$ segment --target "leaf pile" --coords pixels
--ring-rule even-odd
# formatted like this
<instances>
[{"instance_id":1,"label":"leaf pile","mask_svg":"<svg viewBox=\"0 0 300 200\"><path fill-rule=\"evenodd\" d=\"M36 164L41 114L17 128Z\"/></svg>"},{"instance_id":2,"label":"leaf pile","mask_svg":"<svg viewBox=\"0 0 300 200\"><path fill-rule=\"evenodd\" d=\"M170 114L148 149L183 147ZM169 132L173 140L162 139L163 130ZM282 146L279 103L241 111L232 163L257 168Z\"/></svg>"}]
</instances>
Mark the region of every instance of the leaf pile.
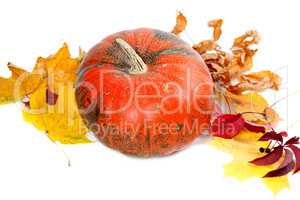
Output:
<instances>
[{"instance_id":1,"label":"leaf pile","mask_svg":"<svg viewBox=\"0 0 300 200\"><path fill-rule=\"evenodd\" d=\"M275 193L289 186L287 174L291 172L296 173L300 171L300 141L298 137L287 138L287 132L276 132L273 128L281 118L263 96L259 93L268 89L280 90L281 78L275 73L268 70L253 72L253 58L258 50L257 46L261 38L257 30L250 30L234 39L229 51L222 49L218 42L222 35L223 19L216 19L208 22L208 27L213 29L211 38L199 42L191 47L200 54L207 66L214 82L214 89L216 96L215 110L212 114L210 132L215 137L210 144L233 155L233 161L225 166L225 175L234 177L240 180L244 180L253 177L265 177L261 180ZM65 44L56 53L45 58L39 57L32 71L28 72L10 63L7 66L11 72L11 76L7 78L0 77L0 104L13 103L22 100L24 104L23 111L23 116L25 120L46 133L52 141L58 141L64 144L89 143L87 136L88 131L79 114L74 95L74 85L76 78L76 72L83 57L84 53L80 50L78 57L72 59L67 45ZM178 11L175 25L171 32L178 36L184 31L187 25L187 19L182 13Z\"/></svg>"},{"instance_id":2,"label":"leaf pile","mask_svg":"<svg viewBox=\"0 0 300 200\"><path fill-rule=\"evenodd\" d=\"M12 102L16 102L22 100L25 96L30 94L34 92L39 86L40 85L42 80L42 76L38 71L34 71L30 73L18 67L11 63L8 63L7 66L11 73L11 77L7 78L0 77L0 104L4 104Z\"/></svg>"},{"instance_id":3,"label":"leaf pile","mask_svg":"<svg viewBox=\"0 0 300 200\"><path fill-rule=\"evenodd\" d=\"M80 55L76 58L71 58L67 45L65 43L62 48L59 49L57 53L46 58L38 57L34 70L39 70L44 71L44 78L41 84L36 91L29 96L29 106L24 107L23 114L24 119L32 124L39 129L45 131L51 140L60 142L64 144L89 143L90 142L86 135L88 131L79 114L75 100L75 88L74 86L76 78L76 73L82 58L82 51L80 51Z\"/></svg>"},{"instance_id":4,"label":"leaf pile","mask_svg":"<svg viewBox=\"0 0 300 200\"><path fill-rule=\"evenodd\" d=\"M76 78L76 73L84 53L81 50L77 58L71 58L67 44L64 44L62 48L59 49L57 53L46 58L39 57L32 72L28 72L20 68L9 63L8 66L12 74L10 78L0 78L0 103L11 103L22 100L24 104L23 111L23 116L26 121L33 124L37 128L45 132L52 141L58 141L64 144L87 143L91 141L86 137L88 131L83 122L78 112L74 94L74 85Z\"/></svg>"},{"instance_id":5,"label":"leaf pile","mask_svg":"<svg viewBox=\"0 0 300 200\"><path fill-rule=\"evenodd\" d=\"M276 91L280 89L281 80L279 76L272 71L266 70L256 72L252 72L253 66L253 58L258 50L257 46L261 38L259 34L256 30L250 30L238 37L234 39L229 51L224 51L218 43L222 33L223 19L216 19L208 22L208 27L212 28L213 30L211 39L204 40L192 46L198 52L204 60L209 70L214 82L214 88L216 96L215 102L217 106L211 117L211 124L210 133L215 137L210 144L233 155L234 159L231 163L225 166L225 174L240 179L244 179L252 177L264 177L263 181L275 193L288 186L288 179L286 175L292 171L296 174L300 169L300 148L295 145L299 145L299 138L293 137L285 142L283 138L288 136L286 132L276 133L273 127L279 122L280 118L276 111L270 106L265 98L259 93L268 89L271 89ZM177 27L182 16L177 15ZM261 156L262 152L266 155ZM181 32L185 29L180 29Z\"/></svg>"}]
</instances>

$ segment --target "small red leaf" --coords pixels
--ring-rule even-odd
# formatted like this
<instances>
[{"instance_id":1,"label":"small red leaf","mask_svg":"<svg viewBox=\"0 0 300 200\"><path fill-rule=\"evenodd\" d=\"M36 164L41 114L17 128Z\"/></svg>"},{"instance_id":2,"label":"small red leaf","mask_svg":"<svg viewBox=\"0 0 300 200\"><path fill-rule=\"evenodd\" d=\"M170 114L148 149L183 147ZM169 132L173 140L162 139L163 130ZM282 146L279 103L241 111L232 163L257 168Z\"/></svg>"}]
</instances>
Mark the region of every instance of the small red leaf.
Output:
<instances>
[{"instance_id":1,"label":"small red leaf","mask_svg":"<svg viewBox=\"0 0 300 200\"><path fill-rule=\"evenodd\" d=\"M287 174L293 170L295 166L295 162L293 161L292 161L285 166L281 168L268 172L263 178L267 178L276 177L283 176Z\"/></svg>"},{"instance_id":2,"label":"small red leaf","mask_svg":"<svg viewBox=\"0 0 300 200\"><path fill-rule=\"evenodd\" d=\"M292 145L287 146L292 150L295 156L296 160L296 166L294 170L294 174L298 172L299 170L300 172L300 148L296 147L298 146Z\"/></svg>"},{"instance_id":3,"label":"small red leaf","mask_svg":"<svg viewBox=\"0 0 300 200\"><path fill-rule=\"evenodd\" d=\"M273 140L278 141L282 143L283 142L283 138L279 133L278 135L275 131L271 131L266 133L258 140L261 141L266 141Z\"/></svg>"},{"instance_id":4,"label":"small red leaf","mask_svg":"<svg viewBox=\"0 0 300 200\"><path fill-rule=\"evenodd\" d=\"M241 130L244 126L245 121L243 119L241 114L225 114L217 117L213 122L211 126L211 132L213 136L221 137L226 139L230 139L237 135Z\"/></svg>"},{"instance_id":5,"label":"small red leaf","mask_svg":"<svg viewBox=\"0 0 300 200\"><path fill-rule=\"evenodd\" d=\"M244 127L248 130L252 132L261 133L265 133L265 128L264 126L260 126L247 122L245 122Z\"/></svg>"},{"instance_id":6,"label":"small red leaf","mask_svg":"<svg viewBox=\"0 0 300 200\"><path fill-rule=\"evenodd\" d=\"M293 159L293 154L289 149L285 149L285 157L283 161L277 169L269 172L264 176L264 178L271 177L276 177L285 175L292 171L295 165L295 163Z\"/></svg>"},{"instance_id":7,"label":"small red leaf","mask_svg":"<svg viewBox=\"0 0 300 200\"><path fill-rule=\"evenodd\" d=\"M285 145L298 144L300 144L299 137L295 136L289 139L289 140L285 142Z\"/></svg>"},{"instance_id":8,"label":"small red leaf","mask_svg":"<svg viewBox=\"0 0 300 200\"><path fill-rule=\"evenodd\" d=\"M282 137L287 137L288 135L289 134L285 131L283 131L279 133Z\"/></svg>"},{"instance_id":9,"label":"small red leaf","mask_svg":"<svg viewBox=\"0 0 300 200\"><path fill-rule=\"evenodd\" d=\"M283 146L277 146L279 147L275 147L273 151L266 155L262 157L255 159L249 162L251 163L259 166L263 166L270 165L278 161L281 157L283 153Z\"/></svg>"},{"instance_id":10,"label":"small red leaf","mask_svg":"<svg viewBox=\"0 0 300 200\"><path fill-rule=\"evenodd\" d=\"M46 94L46 103L49 105L55 105L57 101L58 97L58 94L57 94L53 92L48 88L47 87Z\"/></svg>"},{"instance_id":11,"label":"small red leaf","mask_svg":"<svg viewBox=\"0 0 300 200\"><path fill-rule=\"evenodd\" d=\"M291 162L293 161L294 155L292 151L288 149L284 149L285 154L285 158L284 159L278 168L278 169L283 167L287 165Z\"/></svg>"}]
</instances>

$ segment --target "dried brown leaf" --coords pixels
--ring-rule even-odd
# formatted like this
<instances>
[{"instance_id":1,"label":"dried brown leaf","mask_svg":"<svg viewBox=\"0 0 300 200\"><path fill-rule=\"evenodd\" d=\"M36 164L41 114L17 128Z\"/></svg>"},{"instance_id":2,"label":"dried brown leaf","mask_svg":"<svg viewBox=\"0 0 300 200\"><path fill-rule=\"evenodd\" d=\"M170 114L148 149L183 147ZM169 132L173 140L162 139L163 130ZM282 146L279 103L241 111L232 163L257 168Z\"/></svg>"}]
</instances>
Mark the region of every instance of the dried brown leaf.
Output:
<instances>
[{"instance_id":1,"label":"dried brown leaf","mask_svg":"<svg viewBox=\"0 0 300 200\"><path fill-rule=\"evenodd\" d=\"M185 16L180 12L177 12L176 23L176 24L171 32L176 35L178 35L185 30L187 24L187 20Z\"/></svg>"},{"instance_id":2,"label":"dried brown leaf","mask_svg":"<svg viewBox=\"0 0 300 200\"><path fill-rule=\"evenodd\" d=\"M240 82L235 85L232 85L228 87L229 91L236 94L240 94L246 91L250 91L259 92L263 91L267 89L271 89L278 90L280 86L281 82L281 81L280 77L276 74L270 71L259 71L261 72L249 73L251 74L241 75L240 78Z\"/></svg>"},{"instance_id":3,"label":"dried brown leaf","mask_svg":"<svg viewBox=\"0 0 300 200\"><path fill-rule=\"evenodd\" d=\"M200 54L202 54L208 51L211 51L216 50L220 47L219 46L216 42L216 41L209 39L210 40L205 40L200 42L197 44L193 45L193 48Z\"/></svg>"},{"instance_id":4,"label":"dried brown leaf","mask_svg":"<svg viewBox=\"0 0 300 200\"><path fill-rule=\"evenodd\" d=\"M216 20L212 20L208 22L208 26L213 28L213 40L215 41L219 40L220 37L222 33L222 31L221 27L223 23L223 20L221 19L214 19Z\"/></svg>"}]
</instances>

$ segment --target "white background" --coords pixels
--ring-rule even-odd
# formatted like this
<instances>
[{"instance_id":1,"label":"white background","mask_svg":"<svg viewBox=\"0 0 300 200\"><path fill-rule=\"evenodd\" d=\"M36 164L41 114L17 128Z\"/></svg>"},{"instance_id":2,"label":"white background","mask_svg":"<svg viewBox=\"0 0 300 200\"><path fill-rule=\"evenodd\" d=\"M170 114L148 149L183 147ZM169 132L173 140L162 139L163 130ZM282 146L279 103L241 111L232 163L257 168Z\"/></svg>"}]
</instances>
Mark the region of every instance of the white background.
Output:
<instances>
[{"instance_id":1,"label":"white background","mask_svg":"<svg viewBox=\"0 0 300 200\"><path fill-rule=\"evenodd\" d=\"M20 105L0 106L0 200L19 199L90 199L152 199L239 199L270 199L274 198L257 178L241 183L233 179L224 177L222 166L232 158L225 154L209 147L201 140L187 149L170 157L147 159L139 159L126 156L105 147L101 144L61 146L71 159L72 167L68 167L66 158L60 149L48 140L46 136L22 120ZM141 27L152 27L168 31L172 28L175 21L176 10L182 10L189 19L188 33L193 42L210 37L210 30L205 26L208 20L221 17L225 20L222 44L229 47L233 38L249 29L255 28L259 30L263 37L255 63L258 68L277 69L285 66L289 66L289 92L297 92L300 87L298 82L300 63L299 54L300 34L299 23L300 15L298 1L227 1L204 0L140 1L117 1L113 0L97 1L58 1L54 0L44 1L32 1L0 0L0 72L2 76L9 76L8 71L5 66L8 61L12 62L29 70L33 67L37 56L46 56L55 52L65 40L70 46L73 56L77 55L78 45L86 50L107 35L120 30ZM300 133L300 124L293 125L299 118L299 95L289 97L289 110L280 111L285 122L283 127L290 126L290 135ZM278 195L276 199L294 199L299 197L300 175L291 177L291 190L285 190ZM286 74L282 75L286 82Z\"/></svg>"}]
</instances>

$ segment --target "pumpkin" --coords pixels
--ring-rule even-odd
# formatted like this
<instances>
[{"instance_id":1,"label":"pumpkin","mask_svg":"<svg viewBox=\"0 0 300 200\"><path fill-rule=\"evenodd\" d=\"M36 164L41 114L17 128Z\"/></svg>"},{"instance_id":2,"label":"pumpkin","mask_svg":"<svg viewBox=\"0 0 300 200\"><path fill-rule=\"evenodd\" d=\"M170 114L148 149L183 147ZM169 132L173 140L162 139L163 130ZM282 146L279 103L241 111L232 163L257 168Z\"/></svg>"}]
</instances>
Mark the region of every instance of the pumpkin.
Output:
<instances>
[{"instance_id":1,"label":"pumpkin","mask_svg":"<svg viewBox=\"0 0 300 200\"><path fill-rule=\"evenodd\" d=\"M97 137L103 143L112 148L127 154L145 157L159 155L167 155L182 149L196 139L208 127L212 106L213 83L207 67L199 54L174 34L152 29L142 28L124 31L110 35L97 44L85 55L79 70L76 85L76 100L81 115L87 126Z\"/></svg>"}]
</instances>

